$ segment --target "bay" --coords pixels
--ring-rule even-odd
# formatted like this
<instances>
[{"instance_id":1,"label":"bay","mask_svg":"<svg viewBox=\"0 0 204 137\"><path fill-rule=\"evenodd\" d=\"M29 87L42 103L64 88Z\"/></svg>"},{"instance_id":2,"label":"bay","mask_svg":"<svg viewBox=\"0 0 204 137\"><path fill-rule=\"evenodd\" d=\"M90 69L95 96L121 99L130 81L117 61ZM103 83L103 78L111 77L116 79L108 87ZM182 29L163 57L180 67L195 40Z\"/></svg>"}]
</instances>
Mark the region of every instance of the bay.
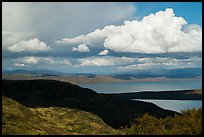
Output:
<instances>
[{"instance_id":1,"label":"bay","mask_svg":"<svg viewBox=\"0 0 204 137\"><path fill-rule=\"evenodd\" d=\"M125 93L130 92L149 91L162 91L181 90L201 89L202 89L202 80L196 79L187 79L183 80L179 80L163 81L154 81L134 82L130 82L110 83L105 83L85 84L80 84L80 86L84 87L89 88L99 93L107 93L105 94L112 93ZM147 102L151 102L157 105L162 108L171 110L179 112L186 109L198 108L202 107L202 100L165 100L147 99L139 99Z\"/></svg>"},{"instance_id":2,"label":"bay","mask_svg":"<svg viewBox=\"0 0 204 137\"><path fill-rule=\"evenodd\" d=\"M125 93L130 92L149 91L161 91L180 90L185 90L198 89L202 89L202 80L198 79L189 79L185 80L180 80L162 81L153 81L135 82L127 82L109 83L104 83L86 84L78 84L82 87L90 88L91 89L99 93Z\"/></svg>"},{"instance_id":3,"label":"bay","mask_svg":"<svg viewBox=\"0 0 204 137\"><path fill-rule=\"evenodd\" d=\"M175 111L180 112L183 110L188 109L197 108L201 108L202 106L202 100L164 100L148 99L131 99L134 100L138 100L147 102L151 102L157 105L162 108Z\"/></svg>"}]
</instances>

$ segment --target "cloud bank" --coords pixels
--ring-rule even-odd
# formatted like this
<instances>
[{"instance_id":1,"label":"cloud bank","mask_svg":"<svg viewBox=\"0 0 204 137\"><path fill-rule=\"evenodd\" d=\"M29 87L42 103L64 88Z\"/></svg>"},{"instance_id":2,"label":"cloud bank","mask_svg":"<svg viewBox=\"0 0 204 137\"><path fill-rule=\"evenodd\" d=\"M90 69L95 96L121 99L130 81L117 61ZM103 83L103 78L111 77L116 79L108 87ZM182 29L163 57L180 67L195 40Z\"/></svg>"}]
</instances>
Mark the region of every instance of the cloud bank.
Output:
<instances>
[{"instance_id":1,"label":"cloud bank","mask_svg":"<svg viewBox=\"0 0 204 137\"><path fill-rule=\"evenodd\" d=\"M202 51L202 28L197 25L188 25L184 18L175 16L173 9L168 8L164 11L160 11L155 13L156 14L151 14L145 17L140 21L136 20L130 21L124 21L124 24L120 26L115 26L113 25L104 27L103 29L97 29L93 32L73 38L65 38L61 40L56 41L57 44L84 44L89 45L89 47L98 47L102 45L105 48L117 52L142 53L148 54L149 53L154 54L165 53L188 52L198 52ZM185 28L182 27L186 24Z\"/></svg>"},{"instance_id":2,"label":"cloud bank","mask_svg":"<svg viewBox=\"0 0 204 137\"><path fill-rule=\"evenodd\" d=\"M184 18L176 16L171 8L167 8L166 10L157 12L149 15L140 20L134 19L140 15L135 3L56 3L43 3L3 3L2 6L2 43L2 63L3 70L8 69L46 69L57 70L67 72L84 72L91 73L100 72L101 74L105 72L135 72L139 70L186 68L196 67L201 68L202 60L202 27L195 24L188 24ZM48 14L52 15L52 17L46 15Z\"/></svg>"},{"instance_id":3,"label":"cloud bank","mask_svg":"<svg viewBox=\"0 0 204 137\"><path fill-rule=\"evenodd\" d=\"M133 58L123 57L119 57L105 56L103 57L90 57L86 58L78 59L80 63L80 66L99 66L97 67L104 66L121 66L121 68L128 69L135 69L135 70L139 69L152 68L154 67L161 68L175 67L181 68L186 66L191 67L197 67L201 66L202 62L202 58L200 57L190 57L186 59L179 59L167 57L151 57L153 58L147 57L141 58L137 57Z\"/></svg>"},{"instance_id":4,"label":"cloud bank","mask_svg":"<svg viewBox=\"0 0 204 137\"><path fill-rule=\"evenodd\" d=\"M34 38L35 33L30 33L18 32L2 31L2 49L6 49L11 46L21 41L25 41L31 39L33 36Z\"/></svg>"},{"instance_id":5,"label":"cloud bank","mask_svg":"<svg viewBox=\"0 0 204 137\"><path fill-rule=\"evenodd\" d=\"M81 66L112 66L125 65L133 62L137 59L134 58L120 57L114 57L109 56L105 57L92 57L79 59L80 65Z\"/></svg>"},{"instance_id":6,"label":"cloud bank","mask_svg":"<svg viewBox=\"0 0 204 137\"><path fill-rule=\"evenodd\" d=\"M119 2L99 2L101 3L95 2L52 2L46 3L48 2L2 2L2 30L5 30L15 32L37 32L40 38L47 42L48 41L52 41L63 37L68 35L70 37L76 36L82 33L86 33L96 28L100 28L111 23L117 23L123 21L121 20L129 19L133 18L134 14L135 14L136 8L133 4L129 3Z\"/></svg>"},{"instance_id":7,"label":"cloud bank","mask_svg":"<svg viewBox=\"0 0 204 137\"><path fill-rule=\"evenodd\" d=\"M17 62L22 63L29 65L34 64L55 64L55 61L53 57L41 57L29 56L25 56L27 57L19 58L18 57Z\"/></svg>"},{"instance_id":8,"label":"cloud bank","mask_svg":"<svg viewBox=\"0 0 204 137\"><path fill-rule=\"evenodd\" d=\"M41 41L37 38L33 38L35 39L31 39L28 41L20 41L19 43L15 44L10 47L6 48L11 52L21 52L25 51L30 52L38 52L45 51L49 51L51 48L47 46L47 44L42 41Z\"/></svg>"}]
</instances>

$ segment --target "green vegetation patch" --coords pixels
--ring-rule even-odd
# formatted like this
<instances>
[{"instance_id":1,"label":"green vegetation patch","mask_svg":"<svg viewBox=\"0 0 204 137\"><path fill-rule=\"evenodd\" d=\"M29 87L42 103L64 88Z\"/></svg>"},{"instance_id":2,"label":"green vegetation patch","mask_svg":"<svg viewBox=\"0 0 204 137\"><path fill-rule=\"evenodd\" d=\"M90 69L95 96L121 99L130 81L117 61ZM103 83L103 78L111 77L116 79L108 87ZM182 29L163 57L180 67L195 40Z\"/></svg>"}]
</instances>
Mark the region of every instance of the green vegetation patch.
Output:
<instances>
[{"instance_id":1,"label":"green vegetation patch","mask_svg":"<svg viewBox=\"0 0 204 137\"><path fill-rule=\"evenodd\" d=\"M181 116L177 115L173 117L167 117L162 119L158 119L148 114L146 114L139 118L135 120L135 122L131 127L127 127L123 128L123 132L124 130L125 134L132 135L201 135L202 133L202 109L200 108L198 109L191 109L183 110Z\"/></svg>"},{"instance_id":2,"label":"green vegetation patch","mask_svg":"<svg viewBox=\"0 0 204 137\"><path fill-rule=\"evenodd\" d=\"M124 127L117 130L111 127L104 123L104 121L97 116L91 113L75 109L63 108L59 107L39 108L28 108L9 98L2 96L3 109L2 114L2 131L3 135L35 135L39 134L54 135L76 135L80 134L85 135L144 135L198 135L202 134L202 109L188 109L182 111L181 115L176 115L172 117L161 118L159 119L146 113L142 116L136 119L134 123L129 127Z\"/></svg>"},{"instance_id":3,"label":"green vegetation patch","mask_svg":"<svg viewBox=\"0 0 204 137\"><path fill-rule=\"evenodd\" d=\"M36 134L48 134L52 135L63 134L65 135L70 134L86 134L90 135L95 134L122 134L122 132L114 129L104 123L102 119L101 119L97 116L88 112L82 111L76 109L62 108L58 107L40 108L28 108L9 98L2 96L3 108L3 118L2 127L3 127L2 131L4 135L9 135Z\"/></svg>"}]
</instances>

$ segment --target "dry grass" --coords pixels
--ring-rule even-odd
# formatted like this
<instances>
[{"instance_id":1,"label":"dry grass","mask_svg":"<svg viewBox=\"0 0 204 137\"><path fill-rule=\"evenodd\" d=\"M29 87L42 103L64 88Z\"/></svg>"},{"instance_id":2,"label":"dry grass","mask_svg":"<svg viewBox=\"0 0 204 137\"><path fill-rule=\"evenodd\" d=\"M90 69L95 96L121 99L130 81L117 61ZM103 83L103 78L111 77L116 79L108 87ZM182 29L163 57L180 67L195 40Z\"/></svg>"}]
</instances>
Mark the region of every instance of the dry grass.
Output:
<instances>
[{"instance_id":1,"label":"dry grass","mask_svg":"<svg viewBox=\"0 0 204 137\"><path fill-rule=\"evenodd\" d=\"M35 135L39 134L56 135L70 135L75 134L73 135L82 134L94 135L105 134L122 134L122 132L116 130L110 127L104 123L102 119L101 119L97 116L88 112L78 110L74 109L54 107L44 108L28 108L9 98L2 96L3 110L3 118L2 127L3 127L2 131L4 135L18 135L25 134L30 135L34 134Z\"/></svg>"}]
</instances>

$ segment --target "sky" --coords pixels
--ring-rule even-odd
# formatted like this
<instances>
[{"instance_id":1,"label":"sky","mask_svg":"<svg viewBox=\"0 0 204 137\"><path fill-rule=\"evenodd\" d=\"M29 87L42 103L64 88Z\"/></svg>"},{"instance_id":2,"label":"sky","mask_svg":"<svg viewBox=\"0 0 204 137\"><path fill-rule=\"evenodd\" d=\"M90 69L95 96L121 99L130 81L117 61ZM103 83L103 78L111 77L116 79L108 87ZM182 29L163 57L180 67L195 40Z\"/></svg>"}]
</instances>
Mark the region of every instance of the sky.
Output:
<instances>
[{"instance_id":1,"label":"sky","mask_svg":"<svg viewBox=\"0 0 204 137\"><path fill-rule=\"evenodd\" d=\"M46 69L70 73L83 73L106 74L123 73L134 72L142 70L177 69L190 68L202 68L202 3L200 2L107 2L64 2L50 3L42 2L2 2L2 70L29 69L27 70L42 69Z\"/></svg>"}]
</instances>

